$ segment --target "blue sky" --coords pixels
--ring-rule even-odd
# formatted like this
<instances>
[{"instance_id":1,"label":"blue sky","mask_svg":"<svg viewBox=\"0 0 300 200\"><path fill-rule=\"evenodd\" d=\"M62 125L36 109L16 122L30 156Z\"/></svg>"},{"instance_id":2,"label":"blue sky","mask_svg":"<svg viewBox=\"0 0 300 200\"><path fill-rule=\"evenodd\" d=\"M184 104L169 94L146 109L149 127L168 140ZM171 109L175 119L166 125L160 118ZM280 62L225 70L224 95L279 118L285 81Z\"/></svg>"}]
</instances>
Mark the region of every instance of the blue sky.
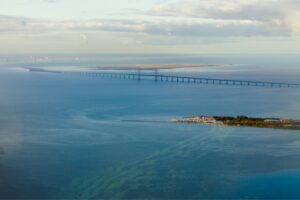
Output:
<instances>
[{"instance_id":1,"label":"blue sky","mask_svg":"<svg viewBox=\"0 0 300 200\"><path fill-rule=\"evenodd\" d=\"M214 54L221 53L300 53L300 1L296 0L181 0L113 0L106 1L101 0L0 0L0 53L142 53Z\"/></svg>"}]
</instances>

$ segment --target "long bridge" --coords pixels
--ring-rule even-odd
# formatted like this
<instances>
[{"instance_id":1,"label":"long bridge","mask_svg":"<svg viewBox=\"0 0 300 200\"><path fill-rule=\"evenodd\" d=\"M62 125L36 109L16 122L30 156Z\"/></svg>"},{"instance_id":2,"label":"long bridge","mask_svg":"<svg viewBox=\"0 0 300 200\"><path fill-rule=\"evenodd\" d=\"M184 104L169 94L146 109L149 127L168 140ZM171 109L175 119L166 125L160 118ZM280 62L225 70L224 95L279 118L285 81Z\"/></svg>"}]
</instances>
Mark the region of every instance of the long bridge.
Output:
<instances>
[{"instance_id":1,"label":"long bridge","mask_svg":"<svg viewBox=\"0 0 300 200\"><path fill-rule=\"evenodd\" d=\"M137 73L131 72L133 73L125 72L97 72L93 71L89 72L65 72L67 73L78 74L82 76L95 77L117 78L122 79L127 79L140 80L144 79L165 82L185 83L198 84L222 85L235 86L248 86L267 87L290 88L300 88L300 84L296 83L275 82L261 81L242 80L224 79L197 77L184 76L172 75L161 74L157 73L156 69L155 73L142 73L139 69Z\"/></svg>"}]
</instances>

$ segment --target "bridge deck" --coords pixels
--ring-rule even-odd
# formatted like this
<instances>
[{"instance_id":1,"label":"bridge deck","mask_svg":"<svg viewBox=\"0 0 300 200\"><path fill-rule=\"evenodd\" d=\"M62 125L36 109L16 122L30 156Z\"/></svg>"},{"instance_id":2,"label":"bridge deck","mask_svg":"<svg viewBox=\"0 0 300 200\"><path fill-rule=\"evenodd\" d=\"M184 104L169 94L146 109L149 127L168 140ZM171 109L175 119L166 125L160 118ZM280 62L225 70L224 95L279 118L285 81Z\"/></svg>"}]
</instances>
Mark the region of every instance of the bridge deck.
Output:
<instances>
[{"instance_id":1,"label":"bridge deck","mask_svg":"<svg viewBox=\"0 0 300 200\"><path fill-rule=\"evenodd\" d=\"M257 81L241 80L223 79L219 79L200 77L177 76L175 75L154 74L136 73L130 73L110 72L74 72L72 73L77 73L83 76L96 77L120 78L131 79L141 80L142 79L151 79L155 81L175 82L182 83L205 84L221 85L242 86L250 86L271 87L278 87L295 88L299 88L300 84L294 83L275 82Z\"/></svg>"}]
</instances>

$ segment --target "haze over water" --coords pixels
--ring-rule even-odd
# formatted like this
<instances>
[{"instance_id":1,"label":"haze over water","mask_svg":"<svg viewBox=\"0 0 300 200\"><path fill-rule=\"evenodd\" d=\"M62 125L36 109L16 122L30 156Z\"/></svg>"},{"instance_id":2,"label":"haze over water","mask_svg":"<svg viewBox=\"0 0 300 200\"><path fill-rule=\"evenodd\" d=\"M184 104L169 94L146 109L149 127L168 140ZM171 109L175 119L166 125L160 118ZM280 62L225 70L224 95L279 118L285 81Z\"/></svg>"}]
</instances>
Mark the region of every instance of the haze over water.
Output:
<instances>
[{"instance_id":1,"label":"haze over water","mask_svg":"<svg viewBox=\"0 0 300 200\"><path fill-rule=\"evenodd\" d=\"M85 77L76 75L32 72L19 69L23 67L42 67L53 68L123 64L160 63L191 63L226 64L226 66L180 69L160 70L159 73L172 73L203 77L274 81L299 83L300 63L296 55L282 55L256 56L252 55L236 56L221 55L211 56L149 56L109 55L96 56L69 55L62 59L56 55L39 55L34 57L48 57L48 61L34 61L26 56L15 55L8 58L3 56L0 76L0 198L97 198L150 199L249 198L273 198L296 199L300 198L300 135L298 131L236 127L224 127L216 126L150 122L198 115L244 115L256 117L275 117L300 119L300 89L181 84L146 80L133 80ZM129 122L123 120L144 120L149 122Z\"/></svg>"}]
</instances>

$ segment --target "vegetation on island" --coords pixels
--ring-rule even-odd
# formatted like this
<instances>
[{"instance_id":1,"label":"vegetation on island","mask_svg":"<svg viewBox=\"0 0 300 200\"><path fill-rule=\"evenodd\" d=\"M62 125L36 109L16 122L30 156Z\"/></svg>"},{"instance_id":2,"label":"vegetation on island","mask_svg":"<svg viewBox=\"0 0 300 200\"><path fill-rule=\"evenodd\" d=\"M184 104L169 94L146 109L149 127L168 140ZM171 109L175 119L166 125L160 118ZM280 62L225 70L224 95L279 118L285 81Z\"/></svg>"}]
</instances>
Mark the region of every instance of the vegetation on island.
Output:
<instances>
[{"instance_id":1,"label":"vegetation on island","mask_svg":"<svg viewBox=\"0 0 300 200\"><path fill-rule=\"evenodd\" d=\"M245 116L239 116L235 117L229 116L191 116L193 117L189 117L175 120L176 122L185 123L207 124L215 125L236 126L254 127L263 128L289 129L300 130L300 120L283 119L279 118L253 118Z\"/></svg>"}]
</instances>

